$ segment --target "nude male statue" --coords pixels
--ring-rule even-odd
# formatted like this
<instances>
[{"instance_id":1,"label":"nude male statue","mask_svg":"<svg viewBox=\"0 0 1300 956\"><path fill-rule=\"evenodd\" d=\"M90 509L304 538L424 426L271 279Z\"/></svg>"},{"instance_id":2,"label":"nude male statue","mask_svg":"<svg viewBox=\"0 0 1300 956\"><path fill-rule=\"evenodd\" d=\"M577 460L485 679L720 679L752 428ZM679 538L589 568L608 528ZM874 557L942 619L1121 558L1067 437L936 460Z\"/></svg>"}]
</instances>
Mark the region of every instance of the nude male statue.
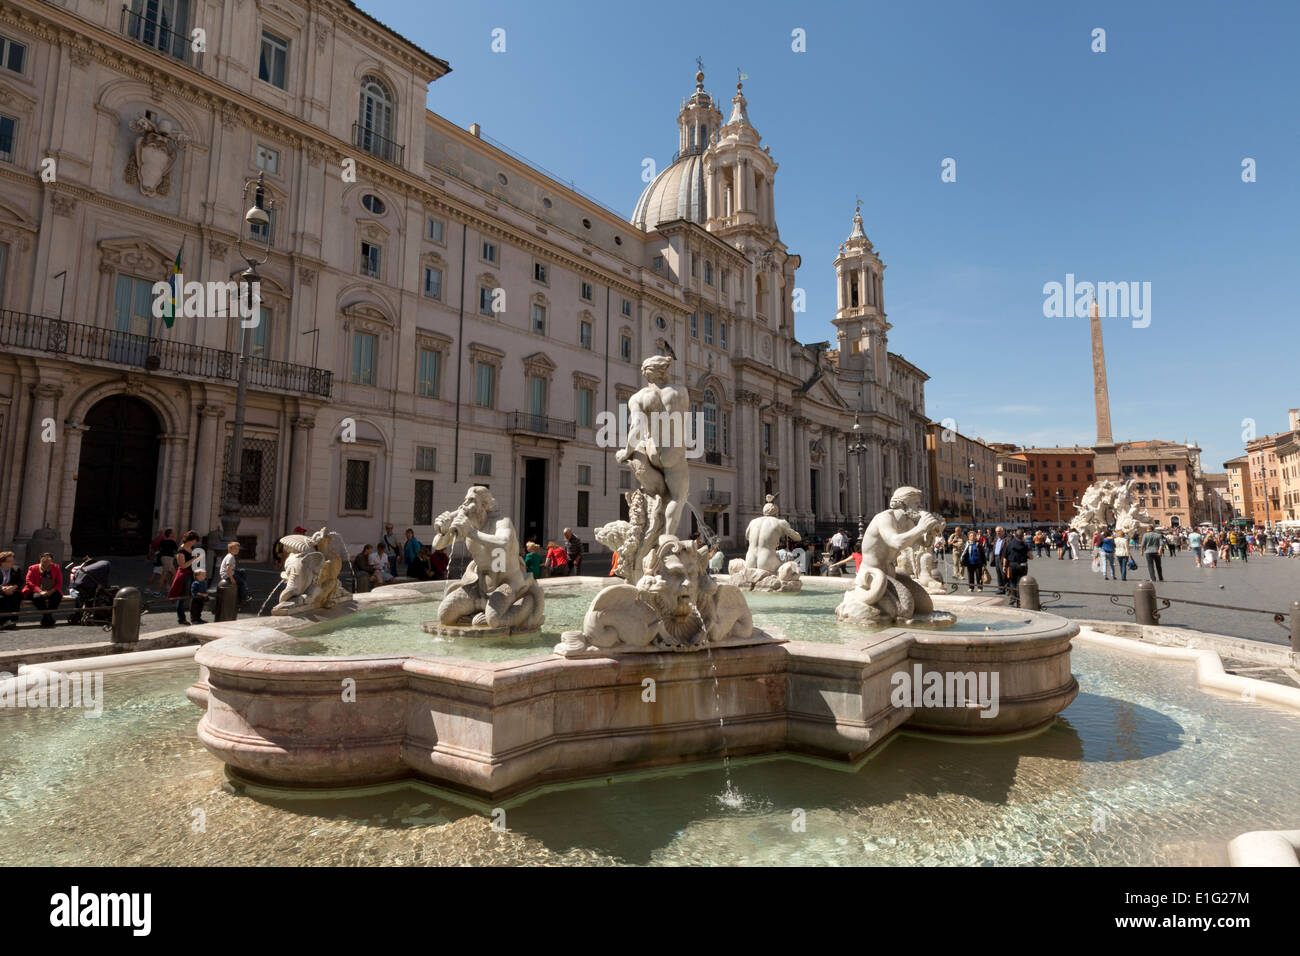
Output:
<instances>
[{"instance_id":1,"label":"nude male statue","mask_svg":"<svg viewBox=\"0 0 1300 956\"><path fill-rule=\"evenodd\" d=\"M640 371L648 383L628 400L629 421L627 443L615 456L619 463L630 461L647 465L661 476L666 493L664 535L675 535L690 492L690 477L686 451L690 424L690 398L684 385L668 385L669 370L673 360L667 356L657 355L643 360ZM653 493L646 482L641 481L648 494Z\"/></svg>"},{"instance_id":2,"label":"nude male statue","mask_svg":"<svg viewBox=\"0 0 1300 956\"><path fill-rule=\"evenodd\" d=\"M782 537L787 537L794 541L800 541L801 537L789 524L787 520L780 517L773 495L767 495L763 510L763 515L751 521L746 531L746 538L749 545L745 559L745 566L777 573L781 563L777 556L776 552Z\"/></svg>"},{"instance_id":3,"label":"nude male statue","mask_svg":"<svg viewBox=\"0 0 1300 956\"><path fill-rule=\"evenodd\" d=\"M468 490L461 506L454 512L441 513L435 522L434 551L449 546L458 539L464 542L473 560L459 581L449 586L439 606L438 619L442 625L485 625L491 627L508 627L515 631L539 628L544 613L543 596L537 581L527 572L520 557L520 547L512 520L504 517L498 519L492 532L482 530L495 506L495 500L486 487L474 486Z\"/></svg>"}]
</instances>

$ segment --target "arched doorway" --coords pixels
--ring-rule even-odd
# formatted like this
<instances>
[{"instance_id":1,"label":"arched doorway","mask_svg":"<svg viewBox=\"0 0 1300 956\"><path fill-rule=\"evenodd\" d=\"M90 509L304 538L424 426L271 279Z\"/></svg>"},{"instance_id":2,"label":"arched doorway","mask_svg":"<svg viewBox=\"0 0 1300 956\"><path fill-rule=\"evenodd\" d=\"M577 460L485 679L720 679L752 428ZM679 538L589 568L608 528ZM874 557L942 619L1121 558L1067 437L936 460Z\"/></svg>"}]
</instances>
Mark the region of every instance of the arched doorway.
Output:
<instances>
[{"instance_id":1,"label":"arched doorway","mask_svg":"<svg viewBox=\"0 0 1300 956\"><path fill-rule=\"evenodd\" d=\"M156 413L145 401L124 395L113 395L95 404L86 415L77 476L77 492L70 540L74 557L145 553L152 535L159 447L158 438L163 429Z\"/></svg>"}]
</instances>

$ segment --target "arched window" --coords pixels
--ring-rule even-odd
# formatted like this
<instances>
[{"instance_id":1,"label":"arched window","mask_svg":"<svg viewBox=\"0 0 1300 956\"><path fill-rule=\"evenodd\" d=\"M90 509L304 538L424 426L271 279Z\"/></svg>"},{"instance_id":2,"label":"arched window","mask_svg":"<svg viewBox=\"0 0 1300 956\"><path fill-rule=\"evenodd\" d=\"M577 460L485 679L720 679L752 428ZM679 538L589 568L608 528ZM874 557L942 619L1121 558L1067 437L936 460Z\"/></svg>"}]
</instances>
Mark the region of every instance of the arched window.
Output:
<instances>
[{"instance_id":1,"label":"arched window","mask_svg":"<svg viewBox=\"0 0 1300 956\"><path fill-rule=\"evenodd\" d=\"M718 406L715 394L711 389L706 389L704 396L703 410L705 451L710 452L718 452Z\"/></svg>"},{"instance_id":2,"label":"arched window","mask_svg":"<svg viewBox=\"0 0 1300 956\"><path fill-rule=\"evenodd\" d=\"M393 97L385 83L374 75L366 75L361 81L357 146L388 161L393 161L394 104Z\"/></svg>"}]
</instances>

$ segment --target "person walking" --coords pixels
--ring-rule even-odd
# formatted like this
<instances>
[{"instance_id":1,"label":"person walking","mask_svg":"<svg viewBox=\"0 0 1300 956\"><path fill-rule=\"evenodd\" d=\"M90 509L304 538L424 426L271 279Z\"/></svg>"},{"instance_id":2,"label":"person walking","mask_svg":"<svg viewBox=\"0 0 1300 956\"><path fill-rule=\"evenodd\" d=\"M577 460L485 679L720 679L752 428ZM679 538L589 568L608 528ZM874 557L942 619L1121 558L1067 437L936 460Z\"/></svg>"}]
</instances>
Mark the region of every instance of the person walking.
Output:
<instances>
[{"instance_id":1,"label":"person walking","mask_svg":"<svg viewBox=\"0 0 1300 956\"><path fill-rule=\"evenodd\" d=\"M1081 542L1079 532L1071 528L1067 535L1067 541L1069 549L1071 553L1071 560L1078 561L1081 546Z\"/></svg>"},{"instance_id":2,"label":"person walking","mask_svg":"<svg viewBox=\"0 0 1300 956\"><path fill-rule=\"evenodd\" d=\"M960 557L961 565L965 568L968 584L968 591L973 592L977 590L982 591L982 573L986 563L985 551L973 530L968 533L966 543L962 550Z\"/></svg>"},{"instance_id":3,"label":"person walking","mask_svg":"<svg viewBox=\"0 0 1300 956\"><path fill-rule=\"evenodd\" d=\"M190 590L196 558L195 552L199 545L199 534L191 529L185 533L176 555L177 569L166 597L176 602L176 608L178 624L182 626L190 626L190 621L186 619L186 603L191 597Z\"/></svg>"},{"instance_id":4,"label":"person walking","mask_svg":"<svg viewBox=\"0 0 1300 956\"><path fill-rule=\"evenodd\" d=\"M1103 580L1118 580L1116 572L1116 540L1109 528L1101 538L1098 546L1104 562L1103 575Z\"/></svg>"},{"instance_id":5,"label":"person walking","mask_svg":"<svg viewBox=\"0 0 1300 956\"><path fill-rule=\"evenodd\" d=\"M1025 532L1019 528L1012 538L1008 540L1002 551L1002 565L1001 572L1006 578L1009 598L1008 603L1015 608L1021 606L1018 588L1020 580L1029 572L1027 565L1032 556L1029 545L1025 539Z\"/></svg>"},{"instance_id":6,"label":"person walking","mask_svg":"<svg viewBox=\"0 0 1300 956\"><path fill-rule=\"evenodd\" d=\"M1188 535L1188 546L1194 558L1194 563L1197 568L1202 567L1203 547L1204 537L1195 529Z\"/></svg>"},{"instance_id":7,"label":"person walking","mask_svg":"<svg viewBox=\"0 0 1300 956\"><path fill-rule=\"evenodd\" d=\"M995 535L991 549L990 558L997 576L999 594L1006 594L1008 579L1004 569L1004 563L1002 559L1002 552L1005 545L1009 543L1004 527L998 525L995 529Z\"/></svg>"},{"instance_id":8,"label":"person walking","mask_svg":"<svg viewBox=\"0 0 1300 956\"><path fill-rule=\"evenodd\" d=\"M582 541L574 534L570 528L564 528L563 535L566 541L566 557L568 558L570 575L579 575L583 554Z\"/></svg>"},{"instance_id":9,"label":"person walking","mask_svg":"<svg viewBox=\"0 0 1300 956\"><path fill-rule=\"evenodd\" d=\"M1130 539L1127 535L1116 533L1114 537L1115 545L1115 553L1119 568L1121 580L1126 581L1132 554L1132 547Z\"/></svg>"},{"instance_id":10,"label":"person walking","mask_svg":"<svg viewBox=\"0 0 1300 956\"><path fill-rule=\"evenodd\" d=\"M1035 531L1033 538L1033 543L1036 550L1036 554L1039 558L1043 557L1046 544L1046 534L1040 529Z\"/></svg>"},{"instance_id":11,"label":"person walking","mask_svg":"<svg viewBox=\"0 0 1300 956\"><path fill-rule=\"evenodd\" d=\"M541 575L542 558L539 545L534 541L529 541L526 546L526 553L524 559L525 568L534 579L539 579Z\"/></svg>"},{"instance_id":12,"label":"person walking","mask_svg":"<svg viewBox=\"0 0 1300 956\"><path fill-rule=\"evenodd\" d=\"M159 596L165 594L174 576L176 568L176 556L178 549L178 544L174 537L174 532L172 528L165 528L156 546L154 559L158 581L155 589L153 576L146 591L153 589L153 593Z\"/></svg>"},{"instance_id":13,"label":"person walking","mask_svg":"<svg viewBox=\"0 0 1300 956\"><path fill-rule=\"evenodd\" d=\"M1140 545L1145 557L1150 580L1164 582L1161 557L1161 552L1164 546L1164 538L1153 528L1149 528L1143 536Z\"/></svg>"},{"instance_id":14,"label":"person walking","mask_svg":"<svg viewBox=\"0 0 1300 956\"><path fill-rule=\"evenodd\" d=\"M964 547L966 539L962 532L961 526L956 526L952 534L948 537L947 542L948 548L951 555L953 575L957 577L960 573L960 554Z\"/></svg>"}]
</instances>

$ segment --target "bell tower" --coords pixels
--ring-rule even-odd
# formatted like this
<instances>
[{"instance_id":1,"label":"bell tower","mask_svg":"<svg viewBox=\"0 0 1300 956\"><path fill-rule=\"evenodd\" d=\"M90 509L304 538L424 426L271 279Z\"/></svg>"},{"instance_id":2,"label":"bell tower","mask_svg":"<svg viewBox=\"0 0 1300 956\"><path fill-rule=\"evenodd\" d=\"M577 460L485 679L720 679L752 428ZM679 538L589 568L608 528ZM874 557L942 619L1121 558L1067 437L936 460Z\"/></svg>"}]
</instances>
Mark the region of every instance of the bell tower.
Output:
<instances>
[{"instance_id":1,"label":"bell tower","mask_svg":"<svg viewBox=\"0 0 1300 956\"><path fill-rule=\"evenodd\" d=\"M864 231L859 201L856 208L850 235L841 245L834 263L837 277L837 309L833 323L837 330L840 369L864 372L864 381L888 385L887 334L890 328L883 307L883 274L884 266Z\"/></svg>"}]
</instances>

